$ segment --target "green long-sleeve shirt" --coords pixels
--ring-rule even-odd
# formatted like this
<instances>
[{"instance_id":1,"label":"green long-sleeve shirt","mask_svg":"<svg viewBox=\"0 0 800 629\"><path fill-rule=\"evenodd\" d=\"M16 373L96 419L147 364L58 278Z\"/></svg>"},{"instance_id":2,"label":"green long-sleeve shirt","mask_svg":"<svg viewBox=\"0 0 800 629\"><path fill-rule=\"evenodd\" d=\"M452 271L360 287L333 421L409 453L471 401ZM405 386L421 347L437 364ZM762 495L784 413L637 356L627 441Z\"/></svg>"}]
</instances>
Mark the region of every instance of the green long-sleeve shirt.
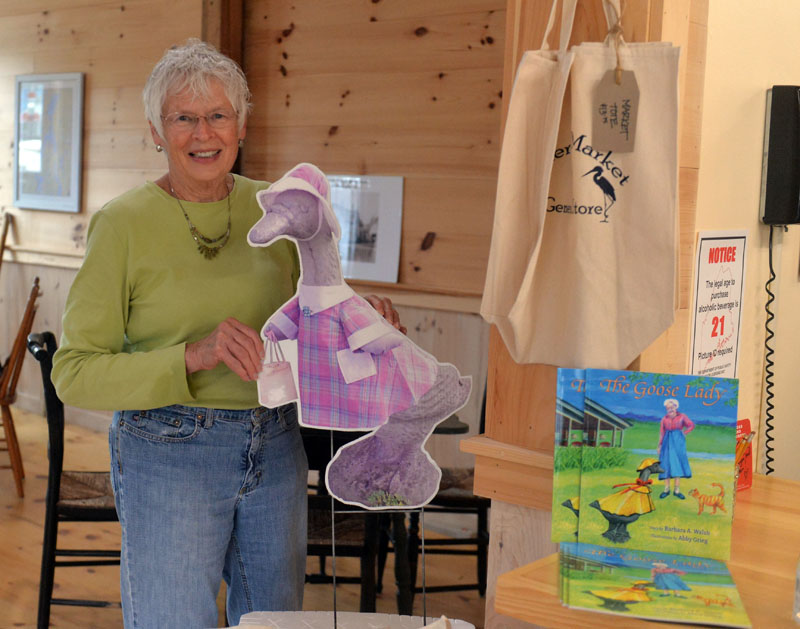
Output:
<instances>
[{"instance_id":1,"label":"green long-sleeve shirt","mask_svg":"<svg viewBox=\"0 0 800 629\"><path fill-rule=\"evenodd\" d=\"M294 294L300 272L295 246L286 239L266 248L252 248L245 239L250 228L262 215L254 194L269 184L237 176L231 196L231 232L229 240L214 259L208 261L199 253L177 201L151 181L114 199L91 218L85 259L71 287L63 319L63 332L52 375L58 394L66 404L84 408L118 410L154 408L171 404L232 409L258 407L256 383L243 381L225 365L187 375L184 358L185 344L207 337L224 318L233 317L259 331L269 316ZM228 216L228 200L211 203L181 202L193 224L203 234L213 238L225 232Z\"/></svg>"}]
</instances>

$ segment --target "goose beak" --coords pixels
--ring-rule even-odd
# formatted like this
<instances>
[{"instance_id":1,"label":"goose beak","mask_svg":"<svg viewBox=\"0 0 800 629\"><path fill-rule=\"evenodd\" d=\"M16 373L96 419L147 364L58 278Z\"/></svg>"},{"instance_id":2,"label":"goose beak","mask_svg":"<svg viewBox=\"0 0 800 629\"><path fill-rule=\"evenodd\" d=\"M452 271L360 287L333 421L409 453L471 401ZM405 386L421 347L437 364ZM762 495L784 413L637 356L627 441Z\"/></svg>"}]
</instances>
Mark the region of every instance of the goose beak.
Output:
<instances>
[{"instance_id":1,"label":"goose beak","mask_svg":"<svg viewBox=\"0 0 800 629\"><path fill-rule=\"evenodd\" d=\"M256 246L265 245L280 236L285 234L289 225L289 221L286 216L272 212L267 212L264 217L253 226L248 235L248 241L251 245Z\"/></svg>"}]
</instances>

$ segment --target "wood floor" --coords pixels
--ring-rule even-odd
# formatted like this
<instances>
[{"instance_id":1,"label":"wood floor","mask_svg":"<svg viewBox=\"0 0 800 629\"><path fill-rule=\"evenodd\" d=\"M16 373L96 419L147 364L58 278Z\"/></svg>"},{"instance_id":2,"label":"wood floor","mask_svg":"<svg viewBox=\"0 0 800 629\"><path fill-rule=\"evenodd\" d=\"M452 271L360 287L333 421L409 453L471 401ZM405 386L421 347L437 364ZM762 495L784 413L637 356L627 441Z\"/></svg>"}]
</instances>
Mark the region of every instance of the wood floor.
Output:
<instances>
[{"instance_id":1,"label":"wood floor","mask_svg":"<svg viewBox=\"0 0 800 629\"><path fill-rule=\"evenodd\" d=\"M43 418L14 409L14 418L25 467L25 499L17 498L10 469L0 469L0 612L0 629L15 627L35 627L39 577L47 468L46 447L46 424ZM63 568L56 571L56 593L63 597L77 596L105 600L118 600L118 567ZM106 469L108 465L107 435L69 425L66 432L65 467L72 469ZM483 627L485 600L474 590L462 592L426 594L427 615L464 619L479 628ZM53 606L50 626L86 629L109 629L122 626L120 610ZM449 583L470 583L475 581L475 557L428 555L426 559L426 582L428 586ZM61 526L60 546L69 547L71 539L75 539L73 546L119 547L119 526L104 523ZM306 585L304 608L308 610L331 610L333 603L333 588L328 585ZM385 571L384 590L377 600L378 612L396 613L391 555ZM341 611L358 611L359 585L340 585L337 589L337 608ZM358 575L357 560L338 558L336 567L339 574ZM422 596L417 594L413 613L422 615ZM0 452L0 465L7 464L7 452ZM316 564L316 558L310 558L310 569Z\"/></svg>"}]
</instances>

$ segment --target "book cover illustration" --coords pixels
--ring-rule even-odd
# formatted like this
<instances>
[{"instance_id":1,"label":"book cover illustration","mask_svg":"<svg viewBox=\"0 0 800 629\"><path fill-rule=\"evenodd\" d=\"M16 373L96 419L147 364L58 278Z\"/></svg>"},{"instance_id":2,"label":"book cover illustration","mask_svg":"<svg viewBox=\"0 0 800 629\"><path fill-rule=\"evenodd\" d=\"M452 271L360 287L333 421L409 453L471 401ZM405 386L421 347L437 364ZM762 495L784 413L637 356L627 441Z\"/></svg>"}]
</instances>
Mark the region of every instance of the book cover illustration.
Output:
<instances>
[{"instance_id":1,"label":"book cover illustration","mask_svg":"<svg viewBox=\"0 0 800 629\"><path fill-rule=\"evenodd\" d=\"M584 415L584 445L582 449L579 531L578 542L628 549L658 549L663 552L726 560L730 556L738 380L694 376L587 369Z\"/></svg>"},{"instance_id":2,"label":"book cover illustration","mask_svg":"<svg viewBox=\"0 0 800 629\"><path fill-rule=\"evenodd\" d=\"M584 409L584 396L585 382L583 369L575 369L559 368L557 373L555 443L554 448L554 475L551 530L551 541L556 542L577 542L581 465L581 456L583 441Z\"/></svg>"},{"instance_id":3,"label":"book cover illustration","mask_svg":"<svg viewBox=\"0 0 800 629\"><path fill-rule=\"evenodd\" d=\"M562 543L559 550L564 603L570 607L655 620L739 627L751 627L750 622L732 578L724 563L711 559L647 551L612 548L587 544Z\"/></svg>"}]
</instances>

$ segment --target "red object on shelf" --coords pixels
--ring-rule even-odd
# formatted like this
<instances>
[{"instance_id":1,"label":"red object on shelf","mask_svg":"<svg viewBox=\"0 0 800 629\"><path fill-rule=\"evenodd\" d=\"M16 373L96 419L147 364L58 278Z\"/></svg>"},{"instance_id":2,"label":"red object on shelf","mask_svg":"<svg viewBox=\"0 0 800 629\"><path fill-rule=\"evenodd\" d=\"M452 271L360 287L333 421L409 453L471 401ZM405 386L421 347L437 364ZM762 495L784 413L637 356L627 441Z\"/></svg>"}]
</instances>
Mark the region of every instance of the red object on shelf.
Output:
<instances>
[{"instance_id":1,"label":"red object on shelf","mask_svg":"<svg viewBox=\"0 0 800 629\"><path fill-rule=\"evenodd\" d=\"M736 437L737 441L736 454L736 472L737 480L736 487L737 491L752 487L753 471L751 432L750 419L741 419L737 421L737 432Z\"/></svg>"}]
</instances>

